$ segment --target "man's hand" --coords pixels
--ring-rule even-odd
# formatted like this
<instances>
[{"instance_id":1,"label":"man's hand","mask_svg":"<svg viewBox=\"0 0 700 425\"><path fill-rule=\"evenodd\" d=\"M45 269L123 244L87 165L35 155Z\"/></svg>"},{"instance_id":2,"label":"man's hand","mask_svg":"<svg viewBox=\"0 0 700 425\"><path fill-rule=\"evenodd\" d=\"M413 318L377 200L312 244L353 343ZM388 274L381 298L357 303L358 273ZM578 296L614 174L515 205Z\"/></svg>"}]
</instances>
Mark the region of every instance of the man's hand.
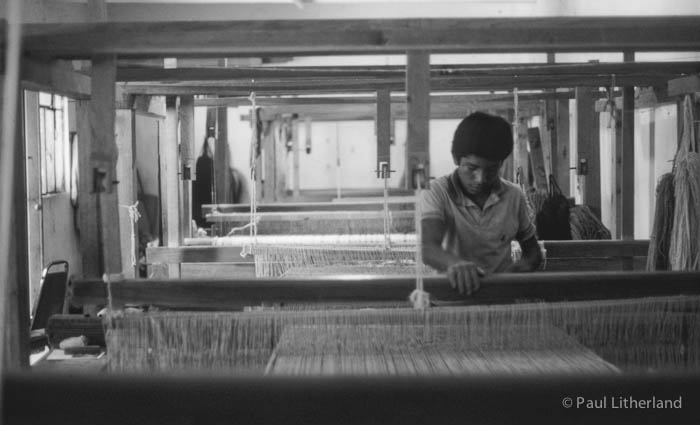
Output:
<instances>
[{"instance_id":1,"label":"man's hand","mask_svg":"<svg viewBox=\"0 0 700 425\"><path fill-rule=\"evenodd\" d=\"M480 286L480 277L484 277L485 273L483 269L479 267L474 262L463 260L451 264L447 269L447 276L452 288L457 289L460 294L469 295L478 290Z\"/></svg>"}]
</instances>

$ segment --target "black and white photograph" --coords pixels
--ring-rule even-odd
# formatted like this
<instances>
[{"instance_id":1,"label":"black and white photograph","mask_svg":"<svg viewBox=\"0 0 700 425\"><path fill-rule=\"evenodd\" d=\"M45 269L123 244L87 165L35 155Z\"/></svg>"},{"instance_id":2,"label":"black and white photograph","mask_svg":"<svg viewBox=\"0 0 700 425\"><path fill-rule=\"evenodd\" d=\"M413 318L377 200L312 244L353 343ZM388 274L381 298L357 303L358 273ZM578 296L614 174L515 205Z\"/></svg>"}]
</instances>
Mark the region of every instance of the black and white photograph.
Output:
<instances>
[{"instance_id":1,"label":"black and white photograph","mask_svg":"<svg viewBox=\"0 0 700 425\"><path fill-rule=\"evenodd\" d=\"M0 413L0 425L695 425L700 423L700 0L0 0Z\"/></svg>"}]
</instances>

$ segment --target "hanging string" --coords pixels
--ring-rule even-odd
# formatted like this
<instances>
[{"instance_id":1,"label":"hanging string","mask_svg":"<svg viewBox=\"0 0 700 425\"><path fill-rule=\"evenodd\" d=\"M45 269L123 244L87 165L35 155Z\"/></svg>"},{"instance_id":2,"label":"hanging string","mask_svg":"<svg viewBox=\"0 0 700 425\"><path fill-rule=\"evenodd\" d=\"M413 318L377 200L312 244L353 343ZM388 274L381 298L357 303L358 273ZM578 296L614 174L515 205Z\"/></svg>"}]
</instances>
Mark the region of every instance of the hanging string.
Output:
<instances>
[{"instance_id":1,"label":"hanging string","mask_svg":"<svg viewBox=\"0 0 700 425\"><path fill-rule=\"evenodd\" d=\"M421 173L417 173L416 177L415 204L415 217L416 239L416 259L415 263L416 283L416 289L410 294L409 298L415 309L424 309L430 306L430 295L424 290L423 271L422 235L422 210L421 203L424 178Z\"/></svg>"},{"instance_id":2,"label":"hanging string","mask_svg":"<svg viewBox=\"0 0 700 425\"><path fill-rule=\"evenodd\" d=\"M135 267L137 265L137 261L135 252L136 248L135 244L137 223L141 216L138 210L138 205L139 201L138 200L132 205L126 205L120 204L119 206L123 208L127 208L129 216L131 223L131 231L130 235L131 239L131 265Z\"/></svg>"},{"instance_id":3,"label":"hanging string","mask_svg":"<svg viewBox=\"0 0 700 425\"><path fill-rule=\"evenodd\" d=\"M251 138L250 169L250 184L251 188L250 211L250 222L240 228L235 228L230 231L228 236L238 230L242 230L246 228L250 230L249 235L253 244L244 246L241 252L241 256L246 257L253 255L254 248L257 244L257 226L259 219L257 215L257 203L256 164L258 156L258 141L259 137L258 118L258 114L256 102L256 96L255 92L251 92L249 99L251 103L251 121L252 127Z\"/></svg>"}]
</instances>

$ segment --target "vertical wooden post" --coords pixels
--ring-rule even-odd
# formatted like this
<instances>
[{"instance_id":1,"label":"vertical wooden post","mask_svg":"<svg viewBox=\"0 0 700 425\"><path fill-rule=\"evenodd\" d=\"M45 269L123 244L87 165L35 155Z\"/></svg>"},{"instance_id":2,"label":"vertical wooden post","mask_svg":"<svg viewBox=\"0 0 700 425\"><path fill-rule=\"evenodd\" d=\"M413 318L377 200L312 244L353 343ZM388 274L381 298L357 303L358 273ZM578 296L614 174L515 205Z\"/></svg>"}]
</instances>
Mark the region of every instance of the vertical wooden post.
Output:
<instances>
[{"instance_id":1,"label":"vertical wooden post","mask_svg":"<svg viewBox=\"0 0 700 425\"><path fill-rule=\"evenodd\" d=\"M276 175L276 155L273 132L263 130L261 136L261 157L259 160L258 176L261 183L261 189L258 194L263 202L274 202L276 195L275 191Z\"/></svg>"},{"instance_id":2,"label":"vertical wooden post","mask_svg":"<svg viewBox=\"0 0 700 425\"><path fill-rule=\"evenodd\" d=\"M576 96L577 118L577 133L578 167L579 179L582 190L582 204L588 205L596 216L600 218L601 208L600 173L599 121L598 114L595 110L594 99L590 89L577 87L575 90Z\"/></svg>"},{"instance_id":3,"label":"vertical wooden post","mask_svg":"<svg viewBox=\"0 0 700 425\"><path fill-rule=\"evenodd\" d=\"M293 119L290 124L292 127L292 139L293 171L293 198L300 198L300 146L298 134L297 120Z\"/></svg>"},{"instance_id":4,"label":"vertical wooden post","mask_svg":"<svg viewBox=\"0 0 700 425\"><path fill-rule=\"evenodd\" d=\"M392 123L391 118L391 102L389 90L378 90L376 94L377 101L376 108L377 108L375 122L377 142L377 156L376 163L377 177L382 179L380 164L386 162L386 169L391 170L390 153L391 129L390 127ZM386 178L390 177L387 174Z\"/></svg>"},{"instance_id":5,"label":"vertical wooden post","mask_svg":"<svg viewBox=\"0 0 700 425\"><path fill-rule=\"evenodd\" d=\"M622 90L623 92L622 119L622 138L621 149L622 171L621 181L622 191L622 239L627 240L634 239L634 173L635 169L634 138L634 86L625 86ZM624 62L634 62L634 52L624 52Z\"/></svg>"},{"instance_id":6,"label":"vertical wooden post","mask_svg":"<svg viewBox=\"0 0 700 425\"><path fill-rule=\"evenodd\" d=\"M135 112L130 109L119 109L116 113L116 141L119 153L117 161L118 197L119 207L119 221L121 230L121 252L122 272L126 278L131 278L138 276L138 224L133 221L128 208L136 203L137 197L137 185L135 173L136 167L135 142Z\"/></svg>"},{"instance_id":7,"label":"vertical wooden post","mask_svg":"<svg viewBox=\"0 0 700 425\"><path fill-rule=\"evenodd\" d=\"M98 228L101 259L101 268L100 273L118 273L122 272L121 259L119 216L119 211L116 186L116 164L118 153L115 138L115 94L116 72L116 58L111 55L92 58L91 96L89 113L90 139L92 143L91 159L92 167L92 188L97 194L97 205L100 221Z\"/></svg>"},{"instance_id":8,"label":"vertical wooden post","mask_svg":"<svg viewBox=\"0 0 700 425\"><path fill-rule=\"evenodd\" d=\"M613 225L611 229L611 234L614 239L622 239L622 178L623 174L622 169L623 160L622 153L622 120L620 119L621 105L615 105L617 117L615 121L614 138L614 165L612 169L613 174L612 179L614 183L613 196Z\"/></svg>"},{"instance_id":9,"label":"vertical wooden post","mask_svg":"<svg viewBox=\"0 0 700 425\"><path fill-rule=\"evenodd\" d=\"M93 168L90 158L93 144L90 131L90 123L89 119L90 101L78 100L76 104L76 120L78 136L78 166L79 170L78 187L78 209L80 244L83 276L91 278L99 277L101 273L98 232L98 220L95 216L97 209L97 196L93 190Z\"/></svg>"},{"instance_id":10,"label":"vertical wooden post","mask_svg":"<svg viewBox=\"0 0 700 425\"><path fill-rule=\"evenodd\" d=\"M20 90L13 95L6 93L5 88L0 89L0 110L2 134L0 140L2 157L8 154L9 161L2 160L2 175L4 183L1 207L6 220L0 228L0 237L3 238L0 261L0 274L2 293L0 300L4 305L0 309L2 327L0 328L3 344L0 367L0 371L14 371L28 367L29 355L29 299L27 225L27 199L25 173L26 154L22 134L22 103ZM0 79L4 82L8 75L2 75ZM10 113L9 108L15 110Z\"/></svg>"},{"instance_id":11,"label":"vertical wooden post","mask_svg":"<svg viewBox=\"0 0 700 425\"><path fill-rule=\"evenodd\" d=\"M32 306L39 295L41 274L44 264L43 258L42 239L43 235L41 181L41 162L39 102L38 92L26 91L24 95L24 142L26 147L27 205L27 239L29 258L30 307Z\"/></svg>"},{"instance_id":12,"label":"vertical wooden post","mask_svg":"<svg viewBox=\"0 0 700 425\"><path fill-rule=\"evenodd\" d=\"M178 110L179 115L180 135L180 170L182 201L180 204L181 228L180 238L191 237L192 223L192 180L196 179L195 171L194 138L194 95L180 96L180 106Z\"/></svg>"},{"instance_id":13,"label":"vertical wooden post","mask_svg":"<svg viewBox=\"0 0 700 425\"><path fill-rule=\"evenodd\" d=\"M512 182L515 182L515 169L514 165L515 149L515 145L516 139L514 134L513 142L514 144L514 151L504 161L501 172L502 177ZM508 109L506 119L509 123L513 123L512 127L514 132L515 130L514 122L515 118L515 109Z\"/></svg>"},{"instance_id":14,"label":"vertical wooden post","mask_svg":"<svg viewBox=\"0 0 700 425\"><path fill-rule=\"evenodd\" d=\"M163 232L162 237L162 246L176 247L180 244L179 203L179 189L177 147L177 132L178 124L177 97L169 95L166 99L166 118L164 124L164 138L159 141L159 153L161 170L161 208ZM169 278L179 278L179 264L169 264Z\"/></svg>"},{"instance_id":15,"label":"vertical wooden post","mask_svg":"<svg viewBox=\"0 0 700 425\"><path fill-rule=\"evenodd\" d=\"M527 189L531 186L528 178L529 160L527 148L528 142L528 129L524 117L517 113L517 121L515 125L515 141L513 153L514 175L517 178L519 170L522 176L520 176L522 185Z\"/></svg>"},{"instance_id":16,"label":"vertical wooden post","mask_svg":"<svg viewBox=\"0 0 700 425\"><path fill-rule=\"evenodd\" d=\"M430 55L428 51L407 51L407 58L406 76L407 128L406 153L406 188L412 188L413 172L422 167L426 180L430 175L429 141L430 105Z\"/></svg>"},{"instance_id":17,"label":"vertical wooden post","mask_svg":"<svg viewBox=\"0 0 700 425\"><path fill-rule=\"evenodd\" d=\"M555 149L557 145L556 134L556 99L546 99L541 104L542 112L540 130L544 160L545 177L546 181L545 188L547 187L549 176L554 174L556 158L556 154ZM547 63L555 63L556 60L554 52L547 52ZM544 92L555 93L554 89L549 89Z\"/></svg>"},{"instance_id":18,"label":"vertical wooden post","mask_svg":"<svg viewBox=\"0 0 700 425\"><path fill-rule=\"evenodd\" d=\"M115 109L116 59L115 55L99 55L91 57L91 97L86 114L81 115L84 121L87 117L87 122L79 123L79 142L83 142L89 155L88 160L89 165L81 167L81 179L86 181L81 188L94 196L84 196L87 200L81 222L85 227L81 227L81 251L96 249L98 265L88 264L84 272L92 275L106 273L118 273L122 272L121 261L119 211L117 191L113 184L117 184L116 165L118 153L115 137ZM106 0L88 0L88 16L95 21L103 21L107 19ZM88 253L88 261L94 261L94 257ZM97 219L96 225L86 223Z\"/></svg>"},{"instance_id":19,"label":"vertical wooden post","mask_svg":"<svg viewBox=\"0 0 700 425\"><path fill-rule=\"evenodd\" d=\"M278 128L282 125L280 120L275 120L270 122L270 131L269 131L275 153L275 199L278 201L283 200L287 195L287 183L286 176L288 168L287 157L287 150L284 141L280 138L281 134ZM306 123L307 139L311 138L311 129L312 127L310 118L307 118Z\"/></svg>"},{"instance_id":20,"label":"vertical wooden post","mask_svg":"<svg viewBox=\"0 0 700 425\"><path fill-rule=\"evenodd\" d=\"M571 196L570 191L570 150L569 146L570 138L569 103L568 99L556 100L556 107L555 128L552 134L552 140L556 140L556 146L552 144L553 173L558 184L565 196Z\"/></svg>"},{"instance_id":21,"label":"vertical wooden post","mask_svg":"<svg viewBox=\"0 0 700 425\"><path fill-rule=\"evenodd\" d=\"M227 130L227 107L221 107L216 110L216 121L217 125L216 144L214 151L215 198L214 203L229 203L233 201L230 197L229 164L228 132Z\"/></svg>"},{"instance_id":22,"label":"vertical wooden post","mask_svg":"<svg viewBox=\"0 0 700 425\"><path fill-rule=\"evenodd\" d=\"M547 177L554 174L556 159L556 155L555 150L557 146L556 127L556 100L549 99L544 102L541 129L542 140L545 163L545 172Z\"/></svg>"}]
</instances>

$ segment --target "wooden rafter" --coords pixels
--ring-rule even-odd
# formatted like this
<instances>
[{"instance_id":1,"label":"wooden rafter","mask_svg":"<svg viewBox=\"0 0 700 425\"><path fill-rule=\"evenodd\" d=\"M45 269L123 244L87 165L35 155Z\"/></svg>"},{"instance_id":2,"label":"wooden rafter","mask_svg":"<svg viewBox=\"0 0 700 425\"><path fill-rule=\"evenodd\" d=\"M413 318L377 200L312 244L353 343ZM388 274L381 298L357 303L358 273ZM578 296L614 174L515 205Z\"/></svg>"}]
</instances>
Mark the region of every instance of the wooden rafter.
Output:
<instances>
[{"instance_id":1,"label":"wooden rafter","mask_svg":"<svg viewBox=\"0 0 700 425\"><path fill-rule=\"evenodd\" d=\"M220 56L247 56L265 54L285 55L371 53L400 53L414 49L424 49L434 52L472 52L619 51L623 50L654 51L665 50L670 51L695 50L700 48L700 16L668 16L664 17L565 17L531 18L397 19L363 20L305 20L166 22L122 22L59 24L29 24L25 26L24 49L31 53L53 57L84 58L94 54L115 54L121 57Z\"/></svg>"}]
</instances>

